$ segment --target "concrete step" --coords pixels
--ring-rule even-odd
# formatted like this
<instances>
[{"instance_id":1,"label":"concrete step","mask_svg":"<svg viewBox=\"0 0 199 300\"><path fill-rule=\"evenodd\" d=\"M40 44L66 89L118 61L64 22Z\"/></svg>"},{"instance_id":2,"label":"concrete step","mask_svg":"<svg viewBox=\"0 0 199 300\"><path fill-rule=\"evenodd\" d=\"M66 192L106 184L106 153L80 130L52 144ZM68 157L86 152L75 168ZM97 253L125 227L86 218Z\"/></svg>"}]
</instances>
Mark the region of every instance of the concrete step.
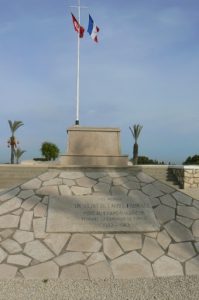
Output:
<instances>
[{"instance_id":1,"label":"concrete step","mask_svg":"<svg viewBox=\"0 0 199 300\"><path fill-rule=\"evenodd\" d=\"M21 184L33 178L38 176L43 173L47 171L49 169L46 167L41 167L21 166L16 166L6 165L8 166L1 165L0 168L0 189L4 189Z\"/></svg>"}]
</instances>

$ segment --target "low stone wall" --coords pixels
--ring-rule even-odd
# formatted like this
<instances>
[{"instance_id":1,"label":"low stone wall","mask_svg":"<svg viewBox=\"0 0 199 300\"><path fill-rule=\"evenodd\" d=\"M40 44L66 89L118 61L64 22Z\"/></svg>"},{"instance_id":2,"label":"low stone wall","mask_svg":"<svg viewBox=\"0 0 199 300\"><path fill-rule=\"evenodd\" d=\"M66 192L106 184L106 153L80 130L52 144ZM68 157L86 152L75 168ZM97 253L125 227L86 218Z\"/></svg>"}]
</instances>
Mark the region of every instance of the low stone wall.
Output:
<instances>
[{"instance_id":1,"label":"low stone wall","mask_svg":"<svg viewBox=\"0 0 199 300\"><path fill-rule=\"evenodd\" d=\"M175 175L182 189L190 188L199 188L199 166L171 166L170 169L172 169L173 174Z\"/></svg>"}]
</instances>

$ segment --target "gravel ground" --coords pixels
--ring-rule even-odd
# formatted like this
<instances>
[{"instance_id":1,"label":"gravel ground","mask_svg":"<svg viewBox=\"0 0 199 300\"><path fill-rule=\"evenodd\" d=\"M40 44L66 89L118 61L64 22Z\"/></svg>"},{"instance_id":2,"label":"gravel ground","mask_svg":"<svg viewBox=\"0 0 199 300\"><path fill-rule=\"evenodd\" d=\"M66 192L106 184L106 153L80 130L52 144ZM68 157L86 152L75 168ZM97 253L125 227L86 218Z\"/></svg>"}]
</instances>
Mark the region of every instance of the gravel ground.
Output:
<instances>
[{"instance_id":1,"label":"gravel ground","mask_svg":"<svg viewBox=\"0 0 199 300\"><path fill-rule=\"evenodd\" d=\"M171 299L179 300L183 299L190 300L199 299L199 276L191 276L187 277L173 277L149 279L121 280L90 281L86 280L78 281L48 280L49 281L25 280L4 280L0 281L0 299L10 300L21 299L27 300L31 299L44 300L57 299L61 300L65 299L76 300L86 300L90 299L94 300L117 299L130 300L134 299L145 300L154 300Z\"/></svg>"}]
</instances>

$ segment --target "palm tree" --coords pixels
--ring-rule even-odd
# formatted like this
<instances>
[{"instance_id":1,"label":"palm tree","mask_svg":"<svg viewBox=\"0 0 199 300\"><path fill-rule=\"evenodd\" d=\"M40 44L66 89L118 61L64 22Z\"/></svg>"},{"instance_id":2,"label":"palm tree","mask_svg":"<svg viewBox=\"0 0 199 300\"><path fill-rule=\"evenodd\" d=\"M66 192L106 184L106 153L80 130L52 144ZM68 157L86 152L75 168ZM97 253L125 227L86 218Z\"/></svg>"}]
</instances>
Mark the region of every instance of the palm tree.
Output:
<instances>
[{"instance_id":1,"label":"palm tree","mask_svg":"<svg viewBox=\"0 0 199 300\"><path fill-rule=\"evenodd\" d=\"M137 124L133 125L133 127L132 129L129 125L129 129L130 129L135 141L133 149L133 164L136 165L137 165L138 159L138 145L137 141L141 131L143 127L144 126L142 126L138 124L136 125Z\"/></svg>"},{"instance_id":2,"label":"palm tree","mask_svg":"<svg viewBox=\"0 0 199 300\"><path fill-rule=\"evenodd\" d=\"M18 143L15 137L15 133L18 128L24 125L22 121L17 121L11 122L13 121L9 120L8 121L10 128L11 132L11 136L8 141L8 147L11 147L11 164L14 164L14 151L16 147L17 149L17 143Z\"/></svg>"},{"instance_id":3,"label":"palm tree","mask_svg":"<svg viewBox=\"0 0 199 300\"><path fill-rule=\"evenodd\" d=\"M23 150L19 149L21 148L18 148L14 149L14 155L16 159L16 162L18 165L20 157L27 151Z\"/></svg>"}]
</instances>

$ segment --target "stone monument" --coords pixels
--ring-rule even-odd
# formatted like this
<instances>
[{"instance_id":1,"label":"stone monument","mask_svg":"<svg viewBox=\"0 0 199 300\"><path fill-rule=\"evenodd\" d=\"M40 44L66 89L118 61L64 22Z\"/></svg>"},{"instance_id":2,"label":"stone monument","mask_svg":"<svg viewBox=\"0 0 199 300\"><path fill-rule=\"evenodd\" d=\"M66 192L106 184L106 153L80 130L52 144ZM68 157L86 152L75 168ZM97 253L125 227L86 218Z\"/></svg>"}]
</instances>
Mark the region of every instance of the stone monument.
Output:
<instances>
[{"instance_id":1,"label":"stone monument","mask_svg":"<svg viewBox=\"0 0 199 300\"><path fill-rule=\"evenodd\" d=\"M120 128L100 128L92 127L72 126L67 131L68 136L67 145L67 151L66 155L61 155L59 159L59 163L64 166L74 165L75 166L109 166L124 167L128 165L128 155L121 155L120 138Z\"/></svg>"}]
</instances>

